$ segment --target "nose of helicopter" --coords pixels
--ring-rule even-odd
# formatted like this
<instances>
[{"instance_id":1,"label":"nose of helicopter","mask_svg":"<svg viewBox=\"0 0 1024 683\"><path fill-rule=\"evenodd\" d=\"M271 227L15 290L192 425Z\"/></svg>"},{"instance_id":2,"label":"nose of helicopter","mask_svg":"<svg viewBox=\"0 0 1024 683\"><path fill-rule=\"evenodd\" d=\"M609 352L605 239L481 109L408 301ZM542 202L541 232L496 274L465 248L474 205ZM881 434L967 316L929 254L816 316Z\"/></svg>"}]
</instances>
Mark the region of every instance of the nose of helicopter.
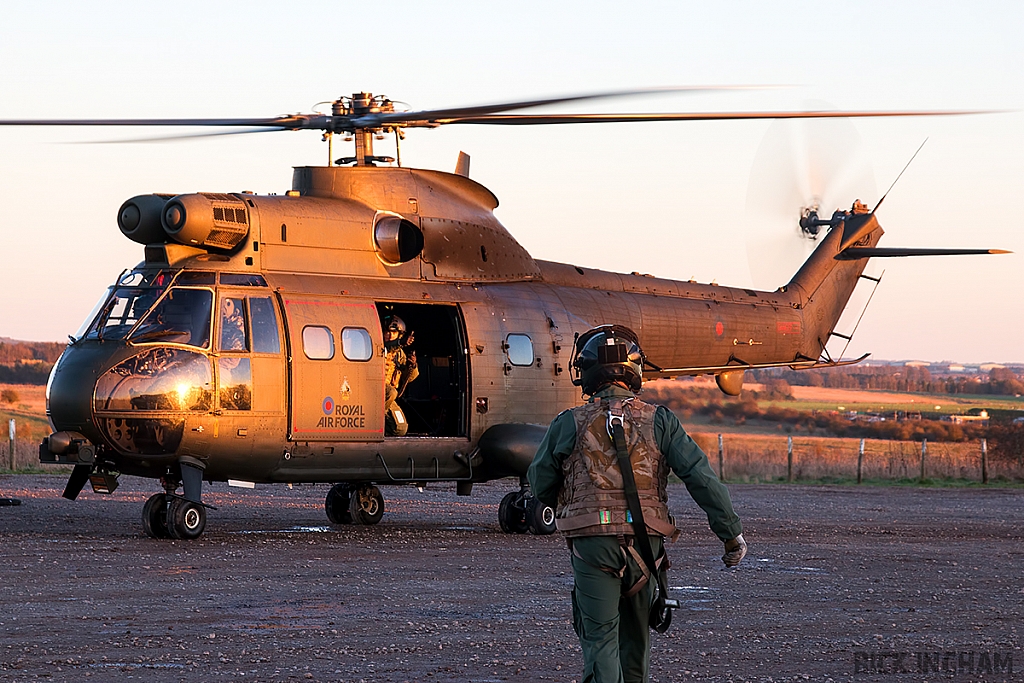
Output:
<instances>
[{"instance_id":1,"label":"nose of helicopter","mask_svg":"<svg viewBox=\"0 0 1024 683\"><path fill-rule=\"evenodd\" d=\"M55 432L63 431L80 433L94 443L101 442L101 436L94 421L92 401L97 379L125 354L113 344L81 341L68 347L54 366L47 385L46 400L46 413Z\"/></svg>"},{"instance_id":2,"label":"nose of helicopter","mask_svg":"<svg viewBox=\"0 0 1024 683\"><path fill-rule=\"evenodd\" d=\"M174 458L182 437L186 413L208 410L211 404L209 359L199 353L156 345L139 347L115 343L84 340L69 346L55 366L48 383L47 410L54 433L41 445L40 461L90 464L104 462L117 466L122 472L162 466Z\"/></svg>"}]
</instances>

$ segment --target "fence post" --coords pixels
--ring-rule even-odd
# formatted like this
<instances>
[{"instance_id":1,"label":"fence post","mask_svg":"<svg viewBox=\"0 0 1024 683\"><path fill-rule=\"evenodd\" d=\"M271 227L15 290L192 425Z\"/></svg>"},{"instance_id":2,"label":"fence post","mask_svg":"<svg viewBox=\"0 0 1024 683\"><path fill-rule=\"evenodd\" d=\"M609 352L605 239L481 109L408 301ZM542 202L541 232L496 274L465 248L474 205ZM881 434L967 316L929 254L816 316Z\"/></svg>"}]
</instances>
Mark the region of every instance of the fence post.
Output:
<instances>
[{"instance_id":1,"label":"fence post","mask_svg":"<svg viewBox=\"0 0 1024 683\"><path fill-rule=\"evenodd\" d=\"M724 464L724 454L723 435L718 433L718 453L719 475L719 479L723 482L725 481Z\"/></svg>"},{"instance_id":2,"label":"fence post","mask_svg":"<svg viewBox=\"0 0 1024 683\"><path fill-rule=\"evenodd\" d=\"M15 471L15 455L16 433L16 422L14 418L11 418L9 422L9 462L11 472Z\"/></svg>"},{"instance_id":3,"label":"fence post","mask_svg":"<svg viewBox=\"0 0 1024 683\"><path fill-rule=\"evenodd\" d=\"M921 449L920 468L920 481L924 482L925 478L925 474L926 470L925 465L927 450L927 438L922 439Z\"/></svg>"},{"instance_id":4,"label":"fence post","mask_svg":"<svg viewBox=\"0 0 1024 683\"><path fill-rule=\"evenodd\" d=\"M862 438L860 441L857 465L857 484L862 484L862 472L863 462L865 450L865 439Z\"/></svg>"},{"instance_id":5,"label":"fence post","mask_svg":"<svg viewBox=\"0 0 1024 683\"><path fill-rule=\"evenodd\" d=\"M788 436L787 449L787 481L791 482L793 479L793 440L792 436Z\"/></svg>"},{"instance_id":6,"label":"fence post","mask_svg":"<svg viewBox=\"0 0 1024 683\"><path fill-rule=\"evenodd\" d=\"M987 439L983 438L981 441L981 468L982 484L988 484L987 458Z\"/></svg>"}]
</instances>

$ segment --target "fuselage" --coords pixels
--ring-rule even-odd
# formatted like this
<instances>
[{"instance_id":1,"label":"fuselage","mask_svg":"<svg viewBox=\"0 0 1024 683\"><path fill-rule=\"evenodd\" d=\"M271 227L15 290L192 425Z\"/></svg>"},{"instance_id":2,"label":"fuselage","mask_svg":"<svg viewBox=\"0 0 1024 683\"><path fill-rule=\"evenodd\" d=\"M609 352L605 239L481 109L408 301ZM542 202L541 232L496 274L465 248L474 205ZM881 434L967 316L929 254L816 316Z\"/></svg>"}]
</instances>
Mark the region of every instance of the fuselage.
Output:
<instances>
[{"instance_id":1,"label":"fuselage","mask_svg":"<svg viewBox=\"0 0 1024 683\"><path fill-rule=\"evenodd\" d=\"M497 201L484 187L457 175L401 169L296 169L294 189L288 196L188 195L180 202L179 240L147 243L145 260L110 289L97 313L55 367L48 390L48 411L55 431L82 435L99 450L96 464L125 473L160 478L183 458L202 465L206 480L353 482L477 481L520 473L518 464L470 457L488 431L507 425L542 425L583 398L568 378L574 336L600 323L618 323L635 329L650 362L647 379L817 360L864 264L833 261L828 253L787 287L765 292L613 273L532 259L492 216ZM386 436L384 405L384 341L380 322L387 314L400 314L414 334L420 374L400 399L410 427L406 436ZM864 243L878 242L880 227Z\"/></svg>"}]
</instances>

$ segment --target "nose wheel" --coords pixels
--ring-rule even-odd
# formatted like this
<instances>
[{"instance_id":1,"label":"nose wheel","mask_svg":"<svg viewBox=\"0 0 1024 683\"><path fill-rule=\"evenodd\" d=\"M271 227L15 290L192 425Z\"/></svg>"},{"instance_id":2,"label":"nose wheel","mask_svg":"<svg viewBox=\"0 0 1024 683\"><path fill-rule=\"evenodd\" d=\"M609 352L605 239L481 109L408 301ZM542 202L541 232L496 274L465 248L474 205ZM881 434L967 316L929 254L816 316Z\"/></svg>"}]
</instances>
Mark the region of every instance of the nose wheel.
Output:
<instances>
[{"instance_id":1,"label":"nose wheel","mask_svg":"<svg viewBox=\"0 0 1024 683\"><path fill-rule=\"evenodd\" d=\"M182 498L164 493L158 493L150 497L144 506L142 514L143 530L149 538L191 540L199 537L205 529L207 516L205 506Z\"/></svg>"},{"instance_id":2,"label":"nose wheel","mask_svg":"<svg viewBox=\"0 0 1024 683\"><path fill-rule=\"evenodd\" d=\"M205 529L207 517L206 506L201 502L202 470L183 458L178 471L170 471L161 479L165 492L155 494L148 499L143 508L142 515L143 530L149 538L189 540L198 538ZM175 494L179 486L183 486L184 496Z\"/></svg>"},{"instance_id":3,"label":"nose wheel","mask_svg":"<svg viewBox=\"0 0 1024 683\"><path fill-rule=\"evenodd\" d=\"M158 493L149 498L145 504L143 509L142 516L143 528L146 535L151 538L162 539L171 537L166 523L167 513L167 495L164 493Z\"/></svg>"},{"instance_id":4,"label":"nose wheel","mask_svg":"<svg viewBox=\"0 0 1024 683\"><path fill-rule=\"evenodd\" d=\"M203 533L206 523L206 509L202 504L176 497L171 499L168 504L166 516L166 524L168 532L171 538L183 540L189 540L197 538Z\"/></svg>"}]
</instances>

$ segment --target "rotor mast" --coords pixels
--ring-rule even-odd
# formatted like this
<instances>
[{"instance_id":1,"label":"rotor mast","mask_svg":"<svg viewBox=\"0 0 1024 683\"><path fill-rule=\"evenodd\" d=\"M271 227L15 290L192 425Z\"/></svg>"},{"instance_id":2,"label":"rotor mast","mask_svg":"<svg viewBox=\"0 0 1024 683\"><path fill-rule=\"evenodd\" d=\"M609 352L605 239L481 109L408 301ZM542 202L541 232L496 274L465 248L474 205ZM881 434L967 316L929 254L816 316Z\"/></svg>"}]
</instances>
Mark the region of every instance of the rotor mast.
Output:
<instances>
[{"instance_id":1,"label":"rotor mast","mask_svg":"<svg viewBox=\"0 0 1024 683\"><path fill-rule=\"evenodd\" d=\"M366 92L355 93L349 98L340 98L332 103L332 112L335 130L346 133L347 139L354 139L355 157L343 157L332 162L343 165L353 163L357 166L374 166L376 162L389 163L395 160L391 157L374 155L373 145L374 137L382 138L384 133L394 130L395 126L383 125L379 115L383 113L394 113L394 103L384 96L376 96Z\"/></svg>"}]
</instances>

